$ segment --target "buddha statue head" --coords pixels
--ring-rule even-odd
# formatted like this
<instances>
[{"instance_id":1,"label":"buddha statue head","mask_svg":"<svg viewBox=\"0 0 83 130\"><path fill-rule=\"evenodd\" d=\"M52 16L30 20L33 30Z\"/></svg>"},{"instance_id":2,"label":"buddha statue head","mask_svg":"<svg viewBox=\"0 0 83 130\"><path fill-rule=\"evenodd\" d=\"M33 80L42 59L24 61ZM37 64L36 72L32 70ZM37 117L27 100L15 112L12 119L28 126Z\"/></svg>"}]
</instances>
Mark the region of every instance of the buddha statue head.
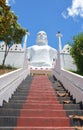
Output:
<instances>
[{"instance_id":1,"label":"buddha statue head","mask_svg":"<svg viewBox=\"0 0 83 130\"><path fill-rule=\"evenodd\" d=\"M37 34L36 44L41 46L44 45L48 45L47 35L46 32L42 31L39 31Z\"/></svg>"}]
</instances>

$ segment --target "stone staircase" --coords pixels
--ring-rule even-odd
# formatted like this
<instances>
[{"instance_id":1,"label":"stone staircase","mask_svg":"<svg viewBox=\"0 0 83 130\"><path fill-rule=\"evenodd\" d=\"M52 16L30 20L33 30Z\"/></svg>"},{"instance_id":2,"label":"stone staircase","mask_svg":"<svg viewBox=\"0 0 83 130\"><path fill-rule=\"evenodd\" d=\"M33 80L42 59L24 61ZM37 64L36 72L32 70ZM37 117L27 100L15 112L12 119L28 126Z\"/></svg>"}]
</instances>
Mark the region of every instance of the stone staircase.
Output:
<instances>
[{"instance_id":1,"label":"stone staircase","mask_svg":"<svg viewBox=\"0 0 83 130\"><path fill-rule=\"evenodd\" d=\"M0 109L0 130L78 130L83 130L83 120L79 117L83 116L83 110L82 105L81 103L77 104L76 103L72 96L65 89L62 84L52 77L49 77L45 76L41 75L43 76L33 76L35 77L28 76L25 81L22 82L22 83L17 89L12 96L12 97L7 104L4 100L3 105Z\"/></svg>"},{"instance_id":2,"label":"stone staircase","mask_svg":"<svg viewBox=\"0 0 83 130\"><path fill-rule=\"evenodd\" d=\"M57 96L60 103L63 104L63 107L66 112L67 117L71 118L70 119L70 125L76 129L77 130L83 130L83 106L82 102L76 103L76 99L73 99L73 96L67 91L69 90L66 90L62 84L54 77L54 78L51 77L49 78L52 83L53 88Z\"/></svg>"},{"instance_id":3,"label":"stone staircase","mask_svg":"<svg viewBox=\"0 0 83 130\"><path fill-rule=\"evenodd\" d=\"M14 130L14 128L17 124L17 120L20 115L20 110L22 107L22 106L24 103L27 97L29 89L30 89L30 85L33 79L33 77L29 76L18 86L18 87L17 89L12 96L12 97L7 104L4 100L3 105L0 109L0 130Z\"/></svg>"}]
</instances>

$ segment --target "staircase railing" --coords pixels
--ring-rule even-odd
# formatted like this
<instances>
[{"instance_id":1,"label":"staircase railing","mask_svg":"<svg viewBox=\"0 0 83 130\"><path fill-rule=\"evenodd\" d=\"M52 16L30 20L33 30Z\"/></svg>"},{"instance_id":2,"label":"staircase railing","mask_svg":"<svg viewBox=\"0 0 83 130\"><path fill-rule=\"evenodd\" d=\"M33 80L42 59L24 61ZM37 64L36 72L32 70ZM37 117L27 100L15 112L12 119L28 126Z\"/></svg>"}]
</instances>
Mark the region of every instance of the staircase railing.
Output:
<instances>
[{"instance_id":1,"label":"staircase railing","mask_svg":"<svg viewBox=\"0 0 83 130\"><path fill-rule=\"evenodd\" d=\"M9 98L11 98L12 95L21 82L26 78L29 73L29 72L28 68L24 69L22 68L17 70L16 70L8 73L1 76L0 77L0 107L3 103L3 101L4 101L8 102Z\"/></svg>"},{"instance_id":2,"label":"staircase railing","mask_svg":"<svg viewBox=\"0 0 83 130\"><path fill-rule=\"evenodd\" d=\"M61 53L58 53L57 61L53 71L53 73L58 80L61 81L65 88L70 92L73 97L74 99L75 97L77 104L79 102L83 102L83 76L81 76L79 75L66 70L65 70L62 61L63 63L62 58L61 56L63 56L59 54Z\"/></svg>"}]
</instances>

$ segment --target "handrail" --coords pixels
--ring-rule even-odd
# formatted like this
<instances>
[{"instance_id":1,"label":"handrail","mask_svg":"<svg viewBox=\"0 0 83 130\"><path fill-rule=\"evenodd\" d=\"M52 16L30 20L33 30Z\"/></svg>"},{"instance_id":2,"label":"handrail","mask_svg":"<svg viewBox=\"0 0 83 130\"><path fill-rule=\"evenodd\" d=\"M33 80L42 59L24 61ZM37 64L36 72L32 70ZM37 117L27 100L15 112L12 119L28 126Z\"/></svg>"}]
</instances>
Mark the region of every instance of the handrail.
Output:
<instances>
[{"instance_id":1,"label":"handrail","mask_svg":"<svg viewBox=\"0 0 83 130\"><path fill-rule=\"evenodd\" d=\"M83 76L81 76L77 74L71 72L64 69L64 66L62 66L61 61L61 56L59 52L59 56L58 56L56 64L54 70L53 68L53 73L58 80L61 81L64 86L70 93L73 97L74 98L76 99L76 102L83 102Z\"/></svg>"},{"instance_id":2,"label":"handrail","mask_svg":"<svg viewBox=\"0 0 83 130\"><path fill-rule=\"evenodd\" d=\"M82 91L83 91L83 76L81 76L77 74L71 72L63 69L61 69L62 71L62 77L63 75L65 79L66 77L67 81L68 79L70 83L71 82L74 86L78 88Z\"/></svg>"},{"instance_id":3,"label":"handrail","mask_svg":"<svg viewBox=\"0 0 83 130\"><path fill-rule=\"evenodd\" d=\"M2 86L4 87L0 89L0 93L2 91L8 86L16 80L24 74L22 72L22 74L16 77L11 81L4 86ZM9 75L11 74L9 73L8 73ZM13 73L12 72L12 74L13 74Z\"/></svg>"},{"instance_id":4,"label":"handrail","mask_svg":"<svg viewBox=\"0 0 83 130\"><path fill-rule=\"evenodd\" d=\"M16 70L8 73L1 76L0 77L0 105L4 104L3 103L3 99L4 100L8 102L9 99L12 95L21 82L25 79L28 74L28 68L26 69L21 68L21 69Z\"/></svg>"}]
</instances>

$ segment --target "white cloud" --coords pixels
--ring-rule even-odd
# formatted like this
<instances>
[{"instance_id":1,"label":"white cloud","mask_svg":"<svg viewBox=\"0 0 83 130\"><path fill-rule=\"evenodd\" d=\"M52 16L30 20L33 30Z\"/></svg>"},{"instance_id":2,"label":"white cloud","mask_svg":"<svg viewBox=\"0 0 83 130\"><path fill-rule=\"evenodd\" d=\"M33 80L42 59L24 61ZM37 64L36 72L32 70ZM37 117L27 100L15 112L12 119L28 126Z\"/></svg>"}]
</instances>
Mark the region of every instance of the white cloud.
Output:
<instances>
[{"instance_id":1,"label":"white cloud","mask_svg":"<svg viewBox=\"0 0 83 130\"><path fill-rule=\"evenodd\" d=\"M8 5L9 4L9 0L6 0L6 4Z\"/></svg>"},{"instance_id":2,"label":"white cloud","mask_svg":"<svg viewBox=\"0 0 83 130\"><path fill-rule=\"evenodd\" d=\"M16 0L6 0L6 4L9 5L16 2L14 1Z\"/></svg>"},{"instance_id":3,"label":"white cloud","mask_svg":"<svg viewBox=\"0 0 83 130\"><path fill-rule=\"evenodd\" d=\"M72 17L78 16L83 17L83 1L81 0L72 0L72 4L70 8L69 6L66 11L62 13L62 15L65 19L69 17L69 16Z\"/></svg>"},{"instance_id":4,"label":"white cloud","mask_svg":"<svg viewBox=\"0 0 83 130\"><path fill-rule=\"evenodd\" d=\"M63 13L62 11L62 16L66 19L69 17L66 11L64 11Z\"/></svg>"}]
</instances>

